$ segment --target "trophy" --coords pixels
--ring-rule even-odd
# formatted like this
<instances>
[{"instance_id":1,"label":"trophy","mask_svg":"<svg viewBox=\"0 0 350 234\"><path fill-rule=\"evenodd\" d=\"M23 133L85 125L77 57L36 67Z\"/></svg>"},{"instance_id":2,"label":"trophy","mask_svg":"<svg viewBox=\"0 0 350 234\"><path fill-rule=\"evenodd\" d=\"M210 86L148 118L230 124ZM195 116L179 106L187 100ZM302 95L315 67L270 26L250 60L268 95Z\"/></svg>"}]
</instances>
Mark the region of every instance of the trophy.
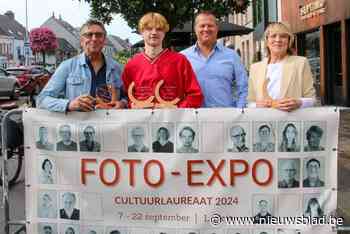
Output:
<instances>
[{"instance_id":1,"label":"trophy","mask_svg":"<svg viewBox=\"0 0 350 234\"><path fill-rule=\"evenodd\" d=\"M115 89L113 84L105 84L107 85L98 86L96 89L96 109L110 109L114 107L117 100L117 90Z\"/></svg>"},{"instance_id":2,"label":"trophy","mask_svg":"<svg viewBox=\"0 0 350 234\"><path fill-rule=\"evenodd\" d=\"M164 80L160 80L157 84L155 88L155 96L158 102L158 103L155 104L156 109L157 108L176 108L177 106L176 104L181 100L177 97L174 99L170 101L167 101L163 99L160 95L160 89L164 82Z\"/></svg>"},{"instance_id":3,"label":"trophy","mask_svg":"<svg viewBox=\"0 0 350 234\"><path fill-rule=\"evenodd\" d=\"M140 100L136 99L133 95L133 91L135 84L133 81L129 86L128 91L128 95L129 99L131 102L131 108L136 109L150 108L154 107L154 102L153 104L154 96L151 96L144 100Z\"/></svg>"}]
</instances>

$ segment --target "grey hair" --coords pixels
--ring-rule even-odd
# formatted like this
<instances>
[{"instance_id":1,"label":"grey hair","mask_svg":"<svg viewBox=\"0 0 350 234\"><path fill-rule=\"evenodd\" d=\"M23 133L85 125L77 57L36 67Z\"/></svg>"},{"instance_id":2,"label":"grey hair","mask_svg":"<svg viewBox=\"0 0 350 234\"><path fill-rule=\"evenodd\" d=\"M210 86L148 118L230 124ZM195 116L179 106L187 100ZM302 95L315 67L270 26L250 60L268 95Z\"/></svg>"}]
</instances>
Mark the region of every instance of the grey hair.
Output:
<instances>
[{"instance_id":1,"label":"grey hair","mask_svg":"<svg viewBox=\"0 0 350 234\"><path fill-rule=\"evenodd\" d=\"M80 28L80 36L82 36L82 34L85 28L88 27L93 26L91 25L96 25L102 28L105 35L107 34L107 32L105 28L103 23L100 21L96 19L90 19L86 21Z\"/></svg>"}]
</instances>

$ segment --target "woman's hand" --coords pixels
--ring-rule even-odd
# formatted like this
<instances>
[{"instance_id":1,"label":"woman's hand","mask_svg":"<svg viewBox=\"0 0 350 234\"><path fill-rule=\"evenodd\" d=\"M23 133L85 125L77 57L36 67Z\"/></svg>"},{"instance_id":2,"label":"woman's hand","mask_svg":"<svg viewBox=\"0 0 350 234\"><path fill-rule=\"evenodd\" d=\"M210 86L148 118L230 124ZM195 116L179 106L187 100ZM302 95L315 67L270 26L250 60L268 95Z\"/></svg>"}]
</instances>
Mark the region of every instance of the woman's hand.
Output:
<instances>
[{"instance_id":1,"label":"woman's hand","mask_svg":"<svg viewBox=\"0 0 350 234\"><path fill-rule=\"evenodd\" d=\"M276 101L276 108L280 110L290 112L295 110L301 107L302 103L301 100L290 98L285 98Z\"/></svg>"},{"instance_id":2,"label":"woman's hand","mask_svg":"<svg viewBox=\"0 0 350 234\"><path fill-rule=\"evenodd\" d=\"M256 103L256 107L259 108L271 108L272 106L272 100L270 99L265 99L263 100L257 100Z\"/></svg>"}]
</instances>

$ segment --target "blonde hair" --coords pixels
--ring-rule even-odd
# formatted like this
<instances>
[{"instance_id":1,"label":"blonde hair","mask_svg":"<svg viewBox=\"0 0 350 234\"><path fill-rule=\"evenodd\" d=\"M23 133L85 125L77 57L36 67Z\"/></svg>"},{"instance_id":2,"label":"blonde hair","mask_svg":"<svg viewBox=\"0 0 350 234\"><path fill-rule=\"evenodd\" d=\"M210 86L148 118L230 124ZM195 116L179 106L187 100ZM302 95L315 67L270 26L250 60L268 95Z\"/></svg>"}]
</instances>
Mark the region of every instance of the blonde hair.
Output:
<instances>
[{"instance_id":1,"label":"blonde hair","mask_svg":"<svg viewBox=\"0 0 350 234\"><path fill-rule=\"evenodd\" d=\"M292 53L293 55L293 50L292 50L294 43L294 35L291 30L290 27L290 25L286 22L273 22L275 23L270 23L266 29L264 35L265 43L264 41L265 47L266 52L267 50L268 58L270 55L270 51L267 45L268 37L270 35L274 33L283 33L288 34L289 38L289 41L287 50L287 54L291 55Z\"/></svg>"},{"instance_id":2,"label":"blonde hair","mask_svg":"<svg viewBox=\"0 0 350 234\"><path fill-rule=\"evenodd\" d=\"M139 33L142 33L146 27L151 27L151 28L155 27L160 29L165 32L168 32L169 30L169 25L165 17L162 15L158 13L154 12L151 12L147 13L139 20L138 25L138 29Z\"/></svg>"}]
</instances>

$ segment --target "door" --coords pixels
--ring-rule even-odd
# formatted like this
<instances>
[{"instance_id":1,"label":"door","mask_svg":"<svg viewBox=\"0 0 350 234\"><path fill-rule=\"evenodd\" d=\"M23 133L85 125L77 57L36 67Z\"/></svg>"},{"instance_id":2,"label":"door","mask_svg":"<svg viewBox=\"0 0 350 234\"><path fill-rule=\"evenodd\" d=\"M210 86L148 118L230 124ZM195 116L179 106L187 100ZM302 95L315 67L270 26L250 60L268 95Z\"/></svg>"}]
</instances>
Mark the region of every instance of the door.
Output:
<instances>
[{"instance_id":1,"label":"door","mask_svg":"<svg viewBox=\"0 0 350 234\"><path fill-rule=\"evenodd\" d=\"M334 105L345 105L345 102L343 92L343 83L344 85L343 78L342 68L341 37L341 30L340 23L335 23L337 24L333 24L325 26L325 62L326 66L325 70L326 90L326 95L325 99L327 104Z\"/></svg>"}]
</instances>

